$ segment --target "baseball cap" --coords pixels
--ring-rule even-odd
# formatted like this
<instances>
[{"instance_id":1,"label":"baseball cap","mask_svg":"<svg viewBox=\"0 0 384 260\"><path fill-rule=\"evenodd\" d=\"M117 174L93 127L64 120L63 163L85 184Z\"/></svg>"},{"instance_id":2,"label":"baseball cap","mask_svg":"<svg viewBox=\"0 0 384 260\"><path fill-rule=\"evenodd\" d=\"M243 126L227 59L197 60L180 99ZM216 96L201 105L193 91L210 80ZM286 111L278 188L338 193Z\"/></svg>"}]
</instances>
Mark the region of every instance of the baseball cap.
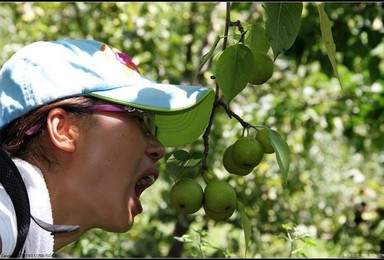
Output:
<instances>
[{"instance_id":1,"label":"baseball cap","mask_svg":"<svg viewBox=\"0 0 384 260\"><path fill-rule=\"evenodd\" d=\"M213 88L198 86L188 86L160 83L156 82L141 74L129 55L109 45L99 41L79 39L75 40L40 41L29 44L17 51L2 67L0 73L0 128L40 106L64 98L76 96L91 96L114 103L135 107L154 112L158 130L158 139L165 147L172 147L185 145L194 141L199 137L207 126L214 99L214 92Z\"/></svg>"}]
</instances>

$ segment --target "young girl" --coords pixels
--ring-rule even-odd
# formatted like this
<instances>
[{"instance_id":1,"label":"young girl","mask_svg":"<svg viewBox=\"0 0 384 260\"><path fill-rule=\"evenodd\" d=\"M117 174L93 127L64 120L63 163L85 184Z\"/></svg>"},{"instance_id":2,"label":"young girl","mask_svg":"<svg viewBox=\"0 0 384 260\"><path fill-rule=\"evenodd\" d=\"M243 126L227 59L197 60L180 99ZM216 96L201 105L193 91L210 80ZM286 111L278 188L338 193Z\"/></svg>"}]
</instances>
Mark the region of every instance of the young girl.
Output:
<instances>
[{"instance_id":1,"label":"young girl","mask_svg":"<svg viewBox=\"0 0 384 260\"><path fill-rule=\"evenodd\" d=\"M207 125L214 97L213 88L174 85L157 83L143 76L128 55L104 43L91 40L60 40L47 42L36 42L26 46L14 54L3 66L0 73L0 141L2 147L11 158L20 173L28 194L30 209L30 222L27 238L20 252L15 252L18 234L16 211L18 205L13 204L4 184L10 178L1 172L0 185L0 256L52 257L53 252L78 239L87 231L93 228L99 228L112 232L126 232L133 226L135 216L143 211L139 198L143 191L155 182L160 174L155 163L164 156L164 148L184 145L195 141L202 133ZM64 228L63 232L54 232L55 228Z\"/></svg>"}]
</instances>

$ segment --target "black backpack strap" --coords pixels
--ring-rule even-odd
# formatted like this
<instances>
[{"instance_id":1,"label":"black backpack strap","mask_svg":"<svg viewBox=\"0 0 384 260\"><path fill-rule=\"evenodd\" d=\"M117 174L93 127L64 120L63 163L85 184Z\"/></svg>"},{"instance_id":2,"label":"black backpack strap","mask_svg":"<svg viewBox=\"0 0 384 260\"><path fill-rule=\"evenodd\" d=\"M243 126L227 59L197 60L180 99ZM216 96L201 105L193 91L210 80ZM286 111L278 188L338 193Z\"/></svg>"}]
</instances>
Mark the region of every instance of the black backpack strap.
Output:
<instances>
[{"instance_id":1,"label":"black backpack strap","mask_svg":"<svg viewBox=\"0 0 384 260\"><path fill-rule=\"evenodd\" d=\"M25 185L19 172L17 168L7 153L7 152L0 148L0 182L10 197L12 202L14 206L15 212L17 219L17 229L18 229L16 245L11 257L20 257L22 254L22 250L29 230L30 224L30 207L28 195Z\"/></svg>"},{"instance_id":2,"label":"black backpack strap","mask_svg":"<svg viewBox=\"0 0 384 260\"><path fill-rule=\"evenodd\" d=\"M11 257L18 257L22 256L21 251L24 245L26 237L28 233L31 219L39 226L53 235L58 234L72 232L79 229L79 225L63 225L49 224L31 215L28 194L23 180L19 171L7 152L0 147L0 182L3 186L10 197L15 209L17 220L18 233L17 238L16 245Z\"/></svg>"},{"instance_id":3,"label":"black backpack strap","mask_svg":"<svg viewBox=\"0 0 384 260\"><path fill-rule=\"evenodd\" d=\"M3 186L10 197L15 209L17 220L18 234L15 249L11 256L13 258L22 256L22 251L29 229L31 219L39 226L53 235L58 234L72 232L79 229L79 225L63 225L49 224L31 215L28 194L23 180L19 171L7 152L0 147L0 182Z\"/></svg>"}]
</instances>

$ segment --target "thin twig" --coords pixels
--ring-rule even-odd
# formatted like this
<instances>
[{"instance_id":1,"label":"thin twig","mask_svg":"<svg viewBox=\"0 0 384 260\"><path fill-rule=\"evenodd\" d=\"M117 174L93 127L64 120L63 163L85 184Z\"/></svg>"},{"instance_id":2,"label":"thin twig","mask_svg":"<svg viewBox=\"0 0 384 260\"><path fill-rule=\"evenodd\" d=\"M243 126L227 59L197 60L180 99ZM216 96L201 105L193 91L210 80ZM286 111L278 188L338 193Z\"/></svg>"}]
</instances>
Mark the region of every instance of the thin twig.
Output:
<instances>
[{"instance_id":1,"label":"thin twig","mask_svg":"<svg viewBox=\"0 0 384 260\"><path fill-rule=\"evenodd\" d=\"M218 99L217 104L223 106L230 118L233 117L245 128L248 128L253 127L252 125L245 121L238 115L230 109L226 103L221 100L219 100Z\"/></svg>"},{"instance_id":2,"label":"thin twig","mask_svg":"<svg viewBox=\"0 0 384 260\"><path fill-rule=\"evenodd\" d=\"M215 113L217 109L218 103L218 101L220 97L220 89L217 83L216 82L215 91L215 99L212 108L208 125L205 130L204 135L203 133L204 147L204 157L202 161L201 171L200 169L201 174L204 174L208 169L207 163L207 159L209 151L209 136L213 122ZM226 6L226 20L223 41L223 45L222 50L226 49L228 34L229 28L231 25L230 15L231 3L227 1Z\"/></svg>"},{"instance_id":3,"label":"thin twig","mask_svg":"<svg viewBox=\"0 0 384 260\"><path fill-rule=\"evenodd\" d=\"M205 130L204 135L203 133L204 147L204 156L202 161L201 172L203 174L208 170L207 161L207 159L209 151L209 136L213 122L215 113L217 109L217 102L219 99L219 88L217 84L216 85L215 99L214 101L211 112L208 125Z\"/></svg>"},{"instance_id":4,"label":"thin twig","mask_svg":"<svg viewBox=\"0 0 384 260\"><path fill-rule=\"evenodd\" d=\"M215 114L218 106L223 106L229 116L229 117L233 117L237 119L244 128L247 129L253 126L246 122L239 116L230 109L220 98L220 89L216 81L215 92L215 97L210 116L208 124L203 135L204 147L204 153L203 151L204 156L202 162L200 173L202 174L206 173L208 169L207 162L208 155L209 151L209 138L210 132L212 127ZM223 41L223 45L222 50L226 49L229 27L237 26L242 35L240 40L243 41L245 32L239 20L235 22L232 22L230 17L231 3L227 1L226 6L226 20ZM211 79L216 79L213 75Z\"/></svg>"}]
</instances>

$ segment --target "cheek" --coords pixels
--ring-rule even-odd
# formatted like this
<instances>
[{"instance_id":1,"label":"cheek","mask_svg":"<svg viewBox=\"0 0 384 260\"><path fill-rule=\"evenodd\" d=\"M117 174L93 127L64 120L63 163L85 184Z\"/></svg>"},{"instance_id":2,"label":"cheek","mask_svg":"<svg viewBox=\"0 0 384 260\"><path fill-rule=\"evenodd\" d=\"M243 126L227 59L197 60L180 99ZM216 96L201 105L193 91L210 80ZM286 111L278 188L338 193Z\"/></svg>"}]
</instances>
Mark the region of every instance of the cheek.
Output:
<instances>
[{"instance_id":1,"label":"cheek","mask_svg":"<svg viewBox=\"0 0 384 260\"><path fill-rule=\"evenodd\" d=\"M97 115L97 123L83 135L81 143L81 150L86 151L78 162L85 171L82 171L81 184L77 181L75 185L77 185L81 194L79 197L84 196L85 201L84 205L89 208L90 215L94 220L96 226L102 227L106 230L113 231L125 232L132 226L137 210L137 201L135 188L138 177L148 166L148 158L147 154L148 140L134 120L132 120L126 117Z\"/></svg>"},{"instance_id":2,"label":"cheek","mask_svg":"<svg viewBox=\"0 0 384 260\"><path fill-rule=\"evenodd\" d=\"M108 144L107 145L112 156L111 156L113 161L114 156L127 159L132 159L141 157L145 153L146 141L141 133L136 131L135 127L129 127L124 124L123 126L119 127L117 126L115 130L112 130L111 134L106 135L104 138L104 145Z\"/></svg>"},{"instance_id":3,"label":"cheek","mask_svg":"<svg viewBox=\"0 0 384 260\"><path fill-rule=\"evenodd\" d=\"M81 149L85 152L80 162L86 170L82 175L81 183L88 187L87 195L89 200L98 201L97 207L93 210L98 212L98 215L108 214L110 219L110 212L114 212L114 216L126 216L127 204L130 196L134 195L137 177L140 173L140 164L145 153L146 141L140 132L135 132L136 128L127 122L116 121L116 118L113 124L108 124L108 127L102 124L96 125L97 129L94 129L86 133L81 143Z\"/></svg>"},{"instance_id":4,"label":"cheek","mask_svg":"<svg viewBox=\"0 0 384 260\"><path fill-rule=\"evenodd\" d=\"M92 131L86 134L84 145L88 146L88 152L90 153L97 171L98 170L110 172L127 176L135 173L139 163L145 152L147 141L133 120L124 120L112 117L101 117Z\"/></svg>"}]
</instances>

